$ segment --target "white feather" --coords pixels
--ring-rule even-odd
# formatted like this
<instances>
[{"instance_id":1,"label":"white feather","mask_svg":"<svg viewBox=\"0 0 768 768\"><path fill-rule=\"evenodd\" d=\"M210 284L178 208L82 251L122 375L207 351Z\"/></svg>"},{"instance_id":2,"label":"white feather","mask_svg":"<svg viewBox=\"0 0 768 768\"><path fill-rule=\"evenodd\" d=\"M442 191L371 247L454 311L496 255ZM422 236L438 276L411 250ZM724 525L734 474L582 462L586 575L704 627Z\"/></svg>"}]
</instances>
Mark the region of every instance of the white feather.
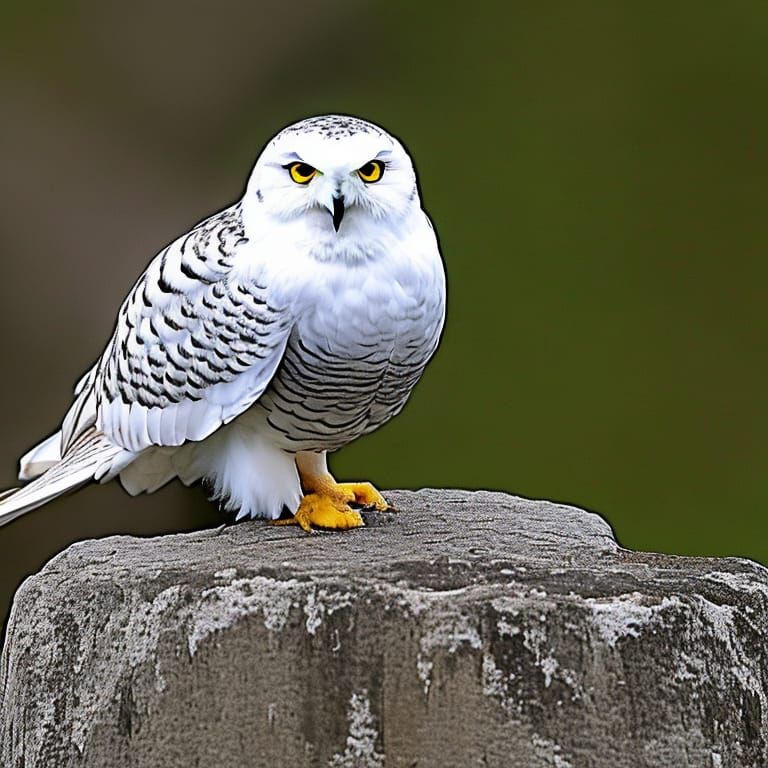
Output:
<instances>
[{"instance_id":1,"label":"white feather","mask_svg":"<svg viewBox=\"0 0 768 768\"><path fill-rule=\"evenodd\" d=\"M128 431L131 437L131 443L128 447L133 451L139 451L144 446L152 442L149 437L147 422L147 414L145 409L136 408L132 405L129 409L128 416Z\"/></svg>"},{"instance_id":2,"label":"white feather","mask_svg":"<svg viewBox=\"0 0 768 768\"><path fill-rule=\"evenodd\" d=\"M175 403L164 408L161 413L160 422L160 439L159 444L165 446L171 446L179 444L183 442L176 433L176 415L178 406Z\"/></svg>"},{"instance_id":3,"label":"white feather","mask_svg":"<svg viewBox=\"0 0 768 768\"><path fill-rule=\"evenodd\" d=\"M94 480L101 483L105 483L112 480L141 455L128 450L121 449L116 455L110 457L98 465L94 475Z\"/></svg>"},{"instance_id":4,"label":"white feather","mask_svg":"<svg viewBox=\"0 0 768 768\"><path fill-rule=\"evenodd\" d=\"M139 407L136 403L135 406L137 417L143 416L145 420L147 436L150 444L157 445L161 444L160 420L161 422L162 409L158 407L152 407L148 409Z\"/></svg>"},{"instance_id":5,"label":"white feather","mask_svg":"<svg viewBox=\"0 0 768 768\"><path fill-rule=\"evenodd\" d=\"M143 452L139 458L128 465L119 475L120 481L125 490L133 496L143 493L152 493L169 482L177 476L171 460L172 455L175 449L153 448Z\"/></svg>"},{"instance_id":6,"label":"white feather","mask_svg":"<svg viewBox=\"0 0 768 768\"><path fill-rule=\"evenodd\" d=\"M61 460L61 431L58 431L25 454L20 460L19 480L28 481L37 477Z\"/></svg>"},{"instance_id":7,"label":"white feather","mask_svg":"<svg viewBox=\"0 0 768 768\"><path fill-rule=\"evenodd\" d=\"M276 446L269 431L256 430L247 420L239 420L221 428L208 439L193 446L184 458L187 462L182 473L186 482L196 477L204 477L211 483L213 498L221 501L225 509L238 512L237 518L253 517L278 518L284 507L293 513L301 500L301 487L293 455Z\"/></svg>"},{"instance_id":8,"label":"white feather","mask_svg":"<svg viewBox=\"0 0 768 768\"><path fill-rule=\"evenodd\" d=\"M176 439L173 443L182 443L190 439L189 428L191 415L194 409L192 401L183 401L177 405L176 424Z\"/></svg>"},{"instance_id":9,"label":"white feather","mask_svg":"<svg viewBox=\"0 0 768 768\"><path fill-rule=\"evenodd\" d=\"M0 497L0 525L3 525L61 495L75 489L92 480L97 469L105 462L109 462L120 450L97 432L82 437L73 450L50 469L23 487Z\"/></svg>"}]
</instances>

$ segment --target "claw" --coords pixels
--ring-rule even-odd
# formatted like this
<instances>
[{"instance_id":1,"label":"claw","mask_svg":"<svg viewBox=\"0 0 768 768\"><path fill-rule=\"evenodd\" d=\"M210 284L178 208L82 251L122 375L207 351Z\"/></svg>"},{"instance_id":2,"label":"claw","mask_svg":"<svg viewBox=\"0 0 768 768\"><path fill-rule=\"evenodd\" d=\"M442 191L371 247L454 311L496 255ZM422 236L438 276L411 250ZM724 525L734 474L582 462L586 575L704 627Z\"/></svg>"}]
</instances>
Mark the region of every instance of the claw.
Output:
<instances>
[{"instance_id":1,"label":"claw","mask_svg":"<svg viewBox=\"0 0 768 768\"><path fill-rule=\"evenodd\" d=\"M385 511L389 509L389 505L381 494L371 483L365 482L358 482L356 483L340 483L336 484L336 488L346 495L351 495L350 501L359 504L364 507L374 508L380 511Z\"/></svg>"},{"instance_id":2,"label":"claw","mask_svg":"<svg viewBox=\"0 0 768 768\"><path fill-rule=\"evenodd\" d=\"M329 529L349 529L364 526L364 522L359 512L350 508L343 500L327 495L323 495L316 493L310 493L303 498L296 512L292 518L272 521L273 525L300 525L303 530L309 533L315 527Z\"/></svg>"}]
</instances>

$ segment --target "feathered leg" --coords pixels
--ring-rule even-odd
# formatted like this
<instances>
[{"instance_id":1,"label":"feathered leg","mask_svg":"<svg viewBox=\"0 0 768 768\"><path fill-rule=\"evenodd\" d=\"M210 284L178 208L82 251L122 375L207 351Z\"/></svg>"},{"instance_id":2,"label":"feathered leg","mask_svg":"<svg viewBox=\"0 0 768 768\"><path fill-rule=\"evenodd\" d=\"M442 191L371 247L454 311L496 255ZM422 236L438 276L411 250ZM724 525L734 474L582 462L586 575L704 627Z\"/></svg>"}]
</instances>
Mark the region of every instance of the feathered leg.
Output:
<instances>
[{"instance_id":1,"label":"feathered leg","mask_svg":"<svg viewBox=\"0 0 768 768\"><path fill-rule=\"evenodd\" d=\"M388 504L382 495L369 483L337 483L326 467L326 453L300 452L296 456L296 463L303 489L305 494L294 516L289 519L275 521L275 524L298 524L308 533L313 526L323 528L346 529L364 526L360 512L348 506L353 503L382 510L388 509Z\"/></svg>"}]
</instances>

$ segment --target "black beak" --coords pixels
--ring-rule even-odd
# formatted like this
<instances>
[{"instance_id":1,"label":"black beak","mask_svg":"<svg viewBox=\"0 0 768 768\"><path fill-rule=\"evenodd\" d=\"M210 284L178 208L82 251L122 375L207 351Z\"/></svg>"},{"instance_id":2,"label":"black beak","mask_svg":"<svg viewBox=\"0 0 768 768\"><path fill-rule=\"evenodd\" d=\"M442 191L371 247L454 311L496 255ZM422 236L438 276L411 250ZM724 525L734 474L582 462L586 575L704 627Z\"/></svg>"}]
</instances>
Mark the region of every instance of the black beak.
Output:
<instances>
[{"instance_id":1,"label":"black beak","mask_svg":"<svg viewBox=\"0 0 768 768\"><path fill-rule=\"evenodd\" d=\"M343 218L345 209L344 206L344 200L343 196L333 197L333 211L332 218L335 231L338 232L340 224Z\"/></svg>"}]
</instances>

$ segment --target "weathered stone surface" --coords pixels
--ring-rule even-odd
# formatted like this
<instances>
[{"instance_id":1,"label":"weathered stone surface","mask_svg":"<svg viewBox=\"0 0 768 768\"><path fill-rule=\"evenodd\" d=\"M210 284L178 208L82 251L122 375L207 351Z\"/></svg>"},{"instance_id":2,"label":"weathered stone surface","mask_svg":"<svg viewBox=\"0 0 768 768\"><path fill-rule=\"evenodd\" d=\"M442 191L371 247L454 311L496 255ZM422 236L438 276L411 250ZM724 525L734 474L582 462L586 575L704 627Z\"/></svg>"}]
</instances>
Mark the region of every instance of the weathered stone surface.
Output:
<instances>
[{"instance_id":1,"label":"weathered stone surface","mask_svg":"<svg viewBox=\"0 0 768 768\"><path fill-rule=\"evenodd\" d=\"M347 533L306 535L298 530L246 523L223 530L145 540L116 537L73 545L25 582L16 596L0 670L0 760L8 768L61 766L339 766L553 766L561 768L645 766L752 767L768 765L768 571L752 562L736 559L698 559L629 552L618 547L607 524L598 516L570 507L487 492L426 491L389 493L399 515L368 515L369 527Z\"/></svg>"}]
</instances>

